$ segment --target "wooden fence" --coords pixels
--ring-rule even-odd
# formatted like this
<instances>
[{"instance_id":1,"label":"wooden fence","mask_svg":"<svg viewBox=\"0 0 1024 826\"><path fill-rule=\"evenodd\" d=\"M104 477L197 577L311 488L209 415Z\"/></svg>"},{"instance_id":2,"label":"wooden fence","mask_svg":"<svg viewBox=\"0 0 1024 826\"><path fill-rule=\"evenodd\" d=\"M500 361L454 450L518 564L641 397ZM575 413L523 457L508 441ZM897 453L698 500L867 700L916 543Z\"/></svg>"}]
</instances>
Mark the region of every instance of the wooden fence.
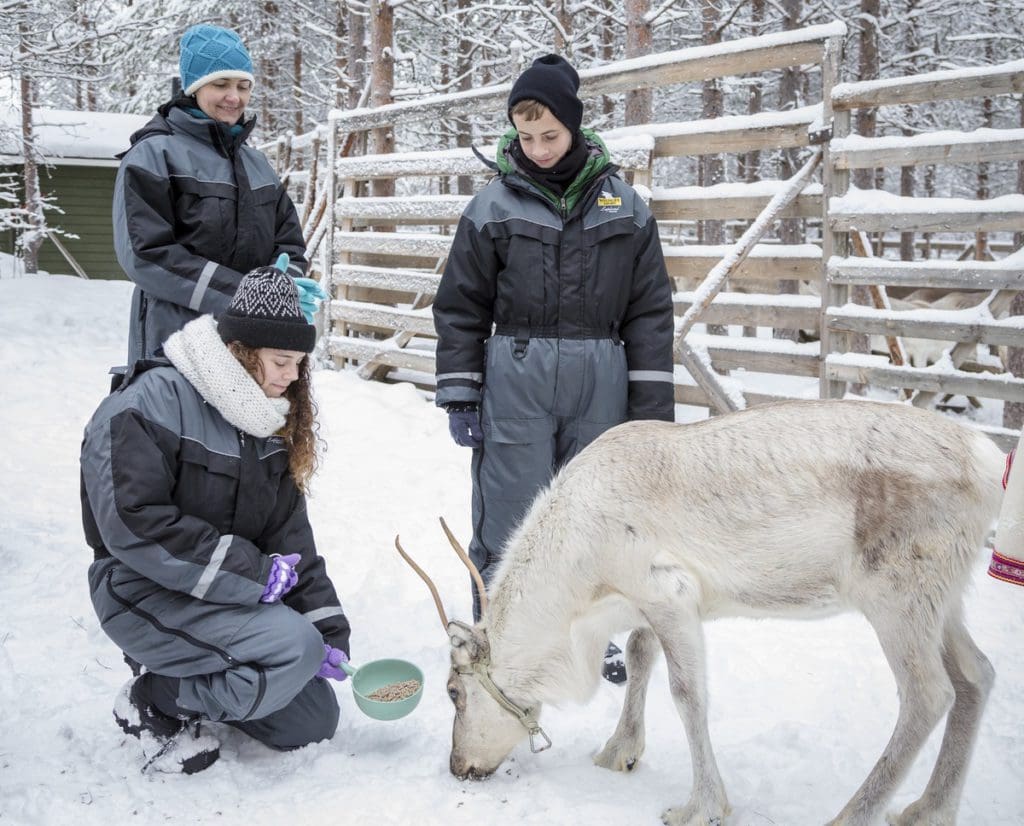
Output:
<instances>
[{"instance_id":1,"label":"wooden fence","mask_svg":"<svg viewBox=\"0 0 1024 826\"><path fill-rule=\"evenodd\" d=\"M904 262L871 255L886 250L886 232L942 233L926 249L965 248L976 232L1024 230L1024 196L1018 194L987 200L902 198L875 190L868 195L849 186L851 169L1024 159L1024 129L927 134L901 140L849 136L851 114L855 109L1017 93L1024 91L1024 63L868 83L838 84L844 26L835 24L617 62L580 72L582 99L633 89L698 83L709 78L745 76L800 64L819 73L822 102L795 110L683 123L653 123L602 132L615 161L630 175L659 222L678 315L695 317L705 328L687 332L676 378L676 401L715 408L743 406L795 395L841 396L849 385L871 385L914 394L914 404L929 405L946 394L1024 402L1024 381L979 363L976 348L1021 345L1024 317L1002 317L1024 276L1024 253L1012 253L1008 243L988 245L1006 257L986 262L937 257ZM355 364L365 378L406 380L433 387L434 335L430 306L446 259L452 232L470 196L449 194L456 176L470 176L476 191L492 174L469 149L351 156L354 136L367 130L455 115L503 110L508 84L370 109L332 112L327 123L308 135L284 137L267 148L294 191L319 275L329 284L333 299L325 309L322 350L340 363ZM822 150L821 181L803 184L767 217L788 182L731 183L702 187L671 177L686 165L670 159L784 149L807 155ZM787 244L747 237L746 257L728 272L727 287L691 312L704 280L734 251L733 246L696 244L692 228L700 221L722 221L746 235L757 218L799 218L819 228L821 237L809 243ZM891 287L986 291L975 310L892 310L886 290ZM901 364L901 338L949 341L948 351L932 367ZM889 343L890 356L855 352L868 335ZM366 195L368 181L395 180L398 195ZM869 286L876 306L851 304L850 290ZM1016 432L988 428L1001 443L1016 442ZM779 330L800 331L800 341L771 336ZM494 146L484 146L480 153L493 158Z\"/></svg>"},{"instance_id":2,"label":"wooden fence","mask_svg":"<svg viewBox=\"0 0 1024 826\"><path fill-rule=\"evenodd\" d=\"M954 395L1024 402L1024 380L1008 374L998 360L978 360L979 345L1024 347L1024 317L1005 317L1015 294L1024 286L1024 251L1013 252L998 260L933 260L896 261L873 256L864 233L942 232L946 237L959 237L966 248L979 233L1024 231L1024 198L1018 194L989 199L902 197L882 192L852 190L849 177L853 169L1022 160L1024 156L1024 129L980 129L969 132L943 131L902 140L850 136L851 113L858 109L991 97L1024 91L1024 61L1000 66L939 72L892 80L844 84L831 89L830 101L834 123L825 175L828 200L823 248L825 263L821 332L821 396L840 396L851 382L910 392L913 405L932 406L938 397ZM878 301L874 308L849 304L851 286L868 286L981 291L971 312L958 309L895 310ZM850 337L855 334L924 339L948 343L935 365L900 364L897 358L851 352ZM1018 434L998 428L988 429L1004 447L1014 444Z\"/></svg>"}]
</instances>

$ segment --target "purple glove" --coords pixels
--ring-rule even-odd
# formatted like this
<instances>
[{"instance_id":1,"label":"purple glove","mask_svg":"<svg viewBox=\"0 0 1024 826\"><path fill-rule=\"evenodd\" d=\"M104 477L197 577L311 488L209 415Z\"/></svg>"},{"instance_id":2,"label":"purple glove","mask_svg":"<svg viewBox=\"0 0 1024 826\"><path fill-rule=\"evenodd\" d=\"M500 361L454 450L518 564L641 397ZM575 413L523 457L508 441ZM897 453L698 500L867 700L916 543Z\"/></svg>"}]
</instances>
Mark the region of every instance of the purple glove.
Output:
<instances>
[{"instance_id":1,"label":"purple glove","mask_svg":"<svg viewBox=\"0 0 1024 826\"><path fill-rule=\"evenodd\" d=\"M457 445L465 447L477 448L481 445L483 436L478 408L475 404L471 406L451 406L447 408L449 417L449 427L450 435Z\"/></svg>"},{"instance_id":2,"label":"purple glove","mask_svg":"<svg viewBox=\"0 0 1024 826\"><path fill-rule=\"evenodd\" d=\"M341 663L348 663L348 657L344 651L340 649L334 648L324 642L324 659L316 676L324 678L328 678L340 681L347 679L347 673L340 667Z\"/></svg>"},{"instance_id":3,"label":"purple glove","mask_svg":"<svg viewBox=\"0 0 1024 826\"><path fill-rule=\"evenodd\" d=\"M295 567L301 558L300 554L291 554L283 556L274 554L271 568L266 586L259 601L265 603L274 603L284 596L297 583L298 577Z\"/></svg>"}]
</instances>

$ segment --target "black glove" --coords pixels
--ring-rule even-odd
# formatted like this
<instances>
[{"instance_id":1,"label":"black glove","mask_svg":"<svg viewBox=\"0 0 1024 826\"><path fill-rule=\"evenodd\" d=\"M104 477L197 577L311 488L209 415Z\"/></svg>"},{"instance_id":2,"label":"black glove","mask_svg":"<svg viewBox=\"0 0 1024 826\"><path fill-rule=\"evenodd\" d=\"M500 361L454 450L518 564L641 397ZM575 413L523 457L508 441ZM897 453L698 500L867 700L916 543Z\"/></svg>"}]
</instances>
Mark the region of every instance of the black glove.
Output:
<instances>
[{"instance_id":1,"label":"black glove","mask_svg":"<svg viewBox=\"0 0 1024 826\"><path fill-rule=\"evenodd\" d=\"M478 405L474 403L460 402L444 405L449 417L449 427L450 435L457 445L465 447L476 448L480 447L483 436Z\"/></svg>"}]
</instances>

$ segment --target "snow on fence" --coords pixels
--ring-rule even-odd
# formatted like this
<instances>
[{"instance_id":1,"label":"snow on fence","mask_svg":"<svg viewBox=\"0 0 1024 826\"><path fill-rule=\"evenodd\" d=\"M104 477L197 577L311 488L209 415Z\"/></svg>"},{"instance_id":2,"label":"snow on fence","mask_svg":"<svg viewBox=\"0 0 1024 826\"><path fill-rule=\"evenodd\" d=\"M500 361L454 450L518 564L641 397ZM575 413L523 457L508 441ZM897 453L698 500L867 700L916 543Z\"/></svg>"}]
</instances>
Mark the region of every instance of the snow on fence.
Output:
<instances>
[{"instance_id":1,"label":"snow on fence","mask_svg":"<svg viewBox=\"0 0 1024 826\"><path fill-rule=\"evenodd\" d=\"M821 396L842 396L850 383L887 387L911 394L913 405L930 406L942 395L1024 402L1024 380L1010 374L1001 360L985 350L1024 344L1024 316L1005 317L1015 294L1024 286L1024 251L1016 251L998 260L942 261L926 258L903 262L874 257L864 233L906 232L965 236L964 249L981 252L985 245L976 243L993 231L1020 232L1024 227L1024 193L984 199L908 197L850 187L850 170L942 164L1024 160L1024 129L979 129L969 132L945 130L902 138L888 137L870 138L850 135L851 112L861 108L905 105L1018 93L1024 90L1024 60L998 66L937 72L910 77L839 85L832 89L833 130L825 176L824 286L821 327ZM987 291L974 294L968 306L894 309L888 302L870 308L851 303L850 287L872 285L883 296L887 287ZM917 347L933 350L925 365L909 351L903 360L853 351L851 336L878 335L917 340ZM1016 443L1016 433L990 428L991 435L1007 448Z\"/></svg>"},{"instance_id":2,"label":"snow on fence","mask_svg":"<svg viewBox=\"0 0 1024 826\"><path fill-rule=\"evenodd\" d=\"M942 394L1024 401L1024 382L975 353L977 346L1003 347L1021 344L1024 317L1002 318L1024 278L1024 252L989 261L941 260L942 251L973 252L975 232L1020 231L1024 224L1024 194L984 200L908 198L850 187L849 177L855 169L1024 159L1024 129L943 131L903 138L850 136L851 112L860 108L1019 93L1024 87L1024 62L881 81L837 85L844 28L842 23L620 61L581 72L581 97L745 75L796 65L819 67L823 102L794 110L689 122L635 125L602 132L614 159L631 176L662 226L662 240L680 319L700 309L676 374L676 401L726 410L813 390L824 397L842 395L851 384L880 386L914 394L914 404L933 404ZM500 111L510 87L505 84L375 108L331 112L328 122L303 136L285 136L266 148L297 195L303 224L319 273L334 295L324 314L323 350L339 362L355 364L366 378L409 380L432 388L434 336L430 307L457 220L470 196L450 194L455 177L471 178L475 191L492 173L469 148L354 156L355 137L366 130L457 115ZM778 211L768 209L790 182L729 183L699 187L669 177L683 165L659 163L664 159L781 149L809 153L822 145L821 182L801 183ZM746 236L745 257L731 245L695 243L686 231L700 221L722 221L738 233L779 218L804 218L822 226L821 243L787 244ZM924 309L889 300L887 287L990 291L974 308ZM885 232L943 233L942 239L914 238L918 250L937 256L908 262L868 256L892 246ZM708 303L698 284L728 260L728 286ZM912 349L922 340L949 342L934 364L915 363ZM853 287L870 287L875 307L850 303ZM858 339L879 342L883 355L853 352ZM398 195L373 195L375 181L395 181ZM800 342L764 336L778 330L800 331ZM990 428L1002 444L1016 443L1016 432ZM802 295L784 293L779 282L800 283ZM991 253L1013 253L1009 244L989 243ZM494 145L479 147L482 156L493 158Z\"/></svg>"}]
</instances>

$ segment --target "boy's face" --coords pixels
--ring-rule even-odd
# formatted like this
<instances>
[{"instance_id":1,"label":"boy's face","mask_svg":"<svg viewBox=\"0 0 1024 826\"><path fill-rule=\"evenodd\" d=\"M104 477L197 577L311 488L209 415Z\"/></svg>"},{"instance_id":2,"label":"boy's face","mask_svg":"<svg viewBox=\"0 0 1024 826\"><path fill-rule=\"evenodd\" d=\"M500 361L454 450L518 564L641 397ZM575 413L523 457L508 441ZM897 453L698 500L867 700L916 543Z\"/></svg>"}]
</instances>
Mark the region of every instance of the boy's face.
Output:
<instances>
[{"instance_id":1,"label":"boy's face","mask_svg":"<svg viewBox=\"0 0 1024 826\"><path fill-rule=\"evenodd\" d=\"M542 117L536 120L526 120L522 114L514 114L512 118L518 133L520 144L526 156L539 167L547 169L552 167L564 157L572 146L573 134L546 108Z\"/></svg>"}]
</instances>

